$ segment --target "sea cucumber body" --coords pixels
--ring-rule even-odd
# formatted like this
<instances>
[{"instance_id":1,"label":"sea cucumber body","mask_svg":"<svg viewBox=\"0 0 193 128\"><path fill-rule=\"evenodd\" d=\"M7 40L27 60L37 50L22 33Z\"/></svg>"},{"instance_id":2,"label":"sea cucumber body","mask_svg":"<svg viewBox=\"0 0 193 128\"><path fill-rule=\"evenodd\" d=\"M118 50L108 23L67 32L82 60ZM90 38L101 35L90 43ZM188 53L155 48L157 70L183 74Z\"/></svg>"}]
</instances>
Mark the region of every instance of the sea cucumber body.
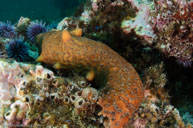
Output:
<instances>
[{"instance_id":1,"label":"sea cucumber body","mask_svg":"<svg viewBox=\"0 0 193 128\"><path fill-rule=\"evenodd\" d=\"M71 38L67 41L64 42L62 39L62 31L58 31L56 32L50 32L40 35L37 41L42 44L42 50L39 61L49 64L55 65L54 64L58 63L65 67L71 67L84 66L90 68L94 68L99 71L103 70L108 71L107 83L106 87L108 91L104 95L104 96L99 99L98 104L102 107L102 111L99 113L108 118L110 128L122 128L126 126L133 113L137 110L144 97L143 92L142 83L137 73L133 67L123 58L121 56L106 45L102 43L91 40L83 37L79 37L71 35Z\"/></svg>"}]
</instances>

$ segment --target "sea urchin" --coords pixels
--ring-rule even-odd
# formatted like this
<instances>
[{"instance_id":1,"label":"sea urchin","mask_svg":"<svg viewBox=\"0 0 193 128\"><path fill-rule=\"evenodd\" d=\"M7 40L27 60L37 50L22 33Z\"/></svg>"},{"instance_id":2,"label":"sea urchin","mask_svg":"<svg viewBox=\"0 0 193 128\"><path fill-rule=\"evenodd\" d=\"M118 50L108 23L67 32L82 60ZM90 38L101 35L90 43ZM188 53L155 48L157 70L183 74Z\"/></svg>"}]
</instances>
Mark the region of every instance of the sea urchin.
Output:
<instances>
[{"instance_id":1,"label":"sea urchin","mask_svg":"<svg viewBox=\"0 0 193 128\"><path fill-rule=\"evenodd\" d=\"M34 42L35 38L35 36L41 33L47 32L47 27L46 29L45 23L44 23L41 21L37 22L34 22L30 23L30 24L27 30L27 36L30 41Z\"/></svg>"},{"instance_id":2,"label":"sea urchin","mask_svg":"<svg viewBox=\"0 0 193 128\"><path fill-rule=\"evenodd\" d=\"M11 26L11 23L7 21L6 23L4 22L0 22L0 37L9 38L15 38L16 37L16 33L15 28L12 24Z\"/></svg>"},{"instance_id":3,"label":"sea urchin","mask_svg":"<svg viewBox=\"0 0 193 128\"><path fill-rule=\"evenodd\" d=\"M178 57L176 61L177 61L177 63L182 65L186 68L191 67L192 66L192 62L191 58L187 58L183 57L185 58L181 57Z\"/></svg>"},{"instance_id":4,"label":"sea urchin","mask_svg":"<svg viewBox=\"0 0 193 128\"><path fill-rule=\"evenodd\" d=\"M24 42L23 38L19 37L21 38L19 38L12 40L9 42L8 43L6 46L6 51L9 58L13 58L17 61L21 62L22 61L26 61L30 60L29 51L30 48L29 47L26 42Z\"/></svg>"}]
</instances>

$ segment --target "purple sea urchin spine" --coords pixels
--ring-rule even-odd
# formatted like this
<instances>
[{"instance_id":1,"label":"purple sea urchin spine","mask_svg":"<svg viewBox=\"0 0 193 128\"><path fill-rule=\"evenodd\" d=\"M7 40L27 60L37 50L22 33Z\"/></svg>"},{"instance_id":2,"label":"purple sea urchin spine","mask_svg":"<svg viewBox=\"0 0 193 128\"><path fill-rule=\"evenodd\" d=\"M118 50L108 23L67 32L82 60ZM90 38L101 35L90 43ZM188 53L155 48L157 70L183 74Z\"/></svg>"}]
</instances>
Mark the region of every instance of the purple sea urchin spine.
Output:
<instances>
[{"instance_id":1,"label":"purple sea urchin spine","mask_svg":"<svg viewBox=\"0 0 193 128\"><path fill-rule=\"evenodd\" d=\"M192 60L189 58L177 58L177 60L176 60L178 64L180 64L184 66L185 67L191 67L192 65Z\"/></svg>"},{"instance_id":2,"label":"purple sea urchin spine","mask_svg":"<svg viewBox=\"0 0 193 128\"><path fill-rule=\"evenodd\" d=\"M26 42L24 42L23 38L20 37L20 38L12 40L9 42L8 43L6 46L6 51L9 58L13 58L18 61L26 61L30 59L29 52L29 47Z\"/></svg>"},{"instance_id":3,"label":"purple sea urchin spine","mask_svg":"<svg viewBox=\"0 0 193 128\"><path fill-rule=\"evenodd\" d=\"M30 41L34 42L35 38L35 36L41 33L47 32L47 29L45 25L47 24L42 22L43 21L39 21L37 22L32 22L29 26L27 30L27 36Z\"/></svg>"},{"instance_id":4,"label":"purple sea urchin spine","mask_svg":"<svg viewBox=\"0 0 193 128\"><path fill-rule=\"evenodd\" d=\"M9 38L15 38L17 34L16 35L15 27L12 25L11 24L8 20L5 24L5 22L0 22L0 37Z\"/></svg>"}]
</instances>

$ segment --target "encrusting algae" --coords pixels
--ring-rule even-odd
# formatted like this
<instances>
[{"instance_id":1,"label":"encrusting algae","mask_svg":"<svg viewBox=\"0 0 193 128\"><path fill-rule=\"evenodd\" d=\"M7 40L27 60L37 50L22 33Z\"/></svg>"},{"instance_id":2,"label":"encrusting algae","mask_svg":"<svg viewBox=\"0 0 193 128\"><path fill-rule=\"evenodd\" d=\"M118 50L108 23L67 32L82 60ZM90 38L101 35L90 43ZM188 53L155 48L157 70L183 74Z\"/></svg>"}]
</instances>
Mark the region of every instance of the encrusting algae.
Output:
<instances>
[{"instance_id":1,"label":"encrusting algae","mask_svg":"<svg viewBox=\"0 0 193 128\"><path fill-rule=\"evenodd\" d=\"M143 99L144 95L143 89L142 87L142 83L137 73L133 67L124 59L117 53L104 44L99 42L94 41L83 37L79 37L83 34L82 33L81 29L77 29L72 32L71 33L65 30L61 31L53 31L38 35L37 41L41 46L42 51L40 56L37 61L53 65L57 69L70 67L75 68L73 67L81 66L96 72L105 71L108 73L106 86L103 88L105 93L99 100L98 103L102 108L102 112L98 113L108 118L108 122L106 127L115 128L122 128L127 126L129 121L133 114L138 108ZM93 80L91 79L95 76L89 76L89 79ZM91 71L91 75L95 75L92 73Z\"/></svg>"}]
</instances>

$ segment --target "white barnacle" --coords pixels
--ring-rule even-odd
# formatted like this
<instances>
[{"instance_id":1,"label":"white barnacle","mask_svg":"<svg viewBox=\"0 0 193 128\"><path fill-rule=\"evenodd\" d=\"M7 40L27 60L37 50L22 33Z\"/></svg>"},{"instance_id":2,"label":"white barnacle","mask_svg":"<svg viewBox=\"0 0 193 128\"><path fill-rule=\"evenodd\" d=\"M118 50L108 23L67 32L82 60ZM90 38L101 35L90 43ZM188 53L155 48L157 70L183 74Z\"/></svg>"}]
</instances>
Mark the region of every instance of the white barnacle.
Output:
<instances>
[{"instance_id":1,"label":"white barnacle","mask_svg":"<svg viewBox=\"0 0 193 128\"><path fill-rule=\"evenodd\" d=\"M52 93L51 95L50 93L50 97L53 101L54 100L60 97L59 96L57 93Z\"/></svg>"},{"instance_id":2,"label":"white barnacle","mask_svg":"<svg viewBox=\"0 0 193 128\"><path fill-rule=\"evenodd\" d=\"M16 109L18 108L14 108L10 110L4 114L5 119L9 122L10 122L14 121L18 110Z\"/></svg>"},{"instance_id":3,"label":"white barnacle","mask_svg":"<svg viewBox=\"0 0 193 128\"><path fill-rule=\"evenodd\" d=\"M36 65L35 74L37 76L41 76L42 73L44 69L43 66L39 65L37 67Z\"/></svg>"},{"instance_id":4,"label":"white barnacle","mask_svg":"<svg viewBox=\"0 0 193 128\"><path fill-rule=\"evenodd\" d=\"M54 78L51 83L52 83L53 86L56 87L58 86L58 80L55 78Z\"/></svg>"},{"instance_id":5,"label":"white barnacle","mask_svg":"<svg viewBox=\"0 0 193 128\"><path fill-rule=\"evenodd\" d=\"M42 90L47 91L49 90L49 86L48 83L43 83L43 85Z\"/></svg>"},{"instance_id":6,"label":"white barnacle","mask_svg":"<svg viewBox=\"0 0 193 128\"><path fill-rule=\"evenodd\" d=\"M48 80L52 80L54 77L54 76L53 72L48 70L44 69L43 74L43 78Z\"/></svg>"},{"instance_id":7,"label":"white barnacle","mask_svg":"<svg viewBox=\"0 0 193 128\"><path fill-rule=\"evenodd\" d=\"M85 102L86 101L82 98L77 98L74 104L75 108L82 108L84 106Z\"/></svg>"},{"instance_id":8,"label":"white barnacle","mask_svg":"<svg viewBox=\"0 0 193 128\"><path fill-rule=\"evenodd\" d=\"M21 88L17 88L16 93L16 97L19 98L23 97L24 95L24 90L20 87Z\"/></svg>"},{"instance_id":9,"label":"white barnacle","mask_svg":"<svg viewBox=\"0 0 193 128\"><path fill-rule=\"evenodd\" d=\"M50 113L46 112L44 113L43 114L43 118L44 122L48 121L51 117Z\"/></svg>"},{"instance_id":10,"label":"white barnacle","mask_svg":"<svg viewBox=\"0 0 193 128\"><path fill-rule=\"evenodd\" d=\"M82 90L82 96L90 101L93 101L94 102L98 100L98 91L96 89L89 87L88 87Z\"/></svg>"},{"instance_id":11,"label":"white barnacle","mask_svg":"<svg viewBox=\"0 0 193 128\"><path fill-rule=\"evenodd\" d=\"M25 111L29 110L29 104L25 102L22 101L22 100L18 100L16 101L12 104L11 105L10 107L11 109L18 108L22 110L26 110Z\"/></svg>"},{"instance_id":12,"label":"white barnacle","mask_svg":"<svg viewBox=\"0 0 193 128\"><path fill-rule=\"evenodd\" d=\"M69 91L71 91L75 88L75 84L71 83L67 86L67 87Z\"/></svg>"},{"instance_id":13,"label":"white barnacle","mask_svg":"<svg viewBox=\"0 0 193 128\"><path fill-rule=\"evenodd\" d=\"M81 91L78 91L74 94L78 97L81 97L82 95L82 91L80 90Z\"/></svg>"},{"instance_id":14,"label":"white barnacle","mask_svg":"<svg viewBox=\"0 0 193 128\"><path fill-rule=\"evenodd\" d=\"M22 80L17 86L16 84L16 88L25 88L27 86L28 82L27 80Z\"/></svg>"},{"instance_id":15,"label":"white barnacle","mask_svg":"<svg viewBox=\"0 0 193 128\"><path fill-rule=\"evenodd\" d=\"M70 99L71 103L75 103L77 97L74 95L70 95Z\"/></svg>"},{"instance_id":16,"label":"white barnacle","mask_svg":"<svg viewBox=\"0 0 193 128\"><path fill-rule=\"evenodd\" d=\"M44 99L44 98L38 95L34 95L35 100L38 101L43 101Z\"/></svg>"},{"instance_id":17,"label":"white barnacle","mask_svg":"<svg viewBox=\"0 0 193 128\"><path fill-rule=\"evenodd\" d=\"M63 99L64 104L70 104L70 98L66 96L64 96Z\"/></svg>"},{"instance_id":18,"label":"white barnacle","mask_svg":"<svg viewBox=\"0 0 193 128\"><path fill-rule=\"evenodd\" d=\"M29 103L33 101L32 97L29 95L25 95L22 99L23 102L25 102Z\"/></svg>"},{"instance_id":19,"label":"white barnacle","mask_svg":"<svg viewBox=\"0 0 193 128\"><path fill-rule=\"evenodd\" d=\"M36 84L41 86L43 83L43 78L39 77L38 75L36 78Z\"/></svg>"},{"instance_id":20,"label":"white barnacle","mask_svg":"<svg viewBox=\"0 0 193 128\"><path fill-rule=\"evenodd\" d=\"M78 85L82 88L84 88L88 86L88 84L86 80L80 80L82 81L78 81Z\"/></svg>"}]
</instances>

